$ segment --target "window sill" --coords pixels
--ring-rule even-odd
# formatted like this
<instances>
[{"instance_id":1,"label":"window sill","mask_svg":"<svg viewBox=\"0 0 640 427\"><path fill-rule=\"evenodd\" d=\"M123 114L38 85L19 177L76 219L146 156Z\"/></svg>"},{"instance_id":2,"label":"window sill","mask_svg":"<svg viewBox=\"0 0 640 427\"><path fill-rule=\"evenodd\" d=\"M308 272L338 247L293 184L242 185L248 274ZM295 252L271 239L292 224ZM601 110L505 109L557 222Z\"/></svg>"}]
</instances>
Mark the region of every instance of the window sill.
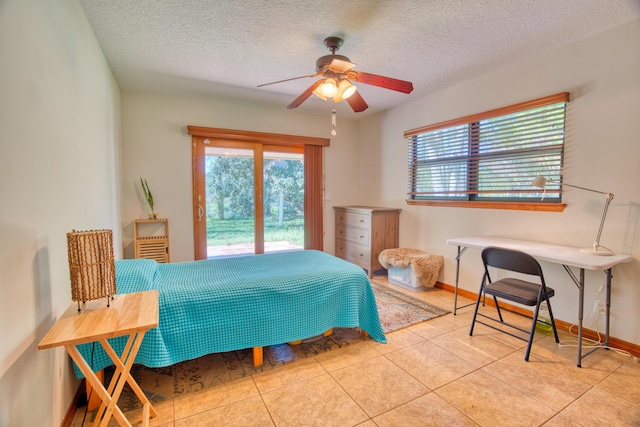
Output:
<instances>
[{"instance_id":1,"label":"window sill","mask_svg":"<svg viewBox=\"0 0 640 427\"><path fill-rule=\"evenodd\" d=\"M520 202L493 202L471 201L457 201L435 200L406 200L407 205L430 206L466 208L492 209L509 210L522 210L531 211L554 212L562 212L565 208L567 204L559 203L542 203Z\"/></svg>"}]
</instances>

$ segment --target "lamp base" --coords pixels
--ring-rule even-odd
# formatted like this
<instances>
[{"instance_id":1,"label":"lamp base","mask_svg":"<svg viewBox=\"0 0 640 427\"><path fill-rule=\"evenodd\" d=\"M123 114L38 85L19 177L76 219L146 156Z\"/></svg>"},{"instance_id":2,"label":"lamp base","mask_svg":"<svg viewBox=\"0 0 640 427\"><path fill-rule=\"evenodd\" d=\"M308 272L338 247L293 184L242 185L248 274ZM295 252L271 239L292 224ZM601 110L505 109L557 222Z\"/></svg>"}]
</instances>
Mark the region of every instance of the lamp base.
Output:
<instances>
[{"instance_id":1,"label":"lamp base","mask_svg":"<svg viewBox=\"0 0 640 427\"><path fill-rule=\"evenodd\" d=\"M591 247L589 248L584 248L580 249L581 252L594 255L601 256L610 256L614 254L611 250L601 247L599 247L595 248Z\"/></svg>"}]
</instances>

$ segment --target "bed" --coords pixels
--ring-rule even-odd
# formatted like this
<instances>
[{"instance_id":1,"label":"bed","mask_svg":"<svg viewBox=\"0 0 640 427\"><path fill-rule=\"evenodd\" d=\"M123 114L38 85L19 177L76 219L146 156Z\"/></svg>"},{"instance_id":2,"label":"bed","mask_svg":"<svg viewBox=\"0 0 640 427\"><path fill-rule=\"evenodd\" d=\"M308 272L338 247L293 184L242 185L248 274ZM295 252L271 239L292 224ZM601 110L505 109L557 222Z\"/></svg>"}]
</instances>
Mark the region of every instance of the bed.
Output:
<instances>
[{"instance_id":1,"label":"bed","mask_svg":"<svg viewBox=\"0 0 640 427\"><path fill-rule=\"evenodd\" d=\"M322 252L314 249L210 260L164 264L148 259L116 260L116 281L118 294L157 289L159 297L159 326L146 333L135 362L153 368L168 366L208 354L251 348L258 349L267 346L297 341L322 334L333 327L359 328L377 342L385 343L386 339L380 323L374 294L366 274L360 267ZM95 372L112 364L101 346L85 344L80 350ZM115 338L108 341L119 353L124 347L126 338ZM83 376L76 367L76 376Z\"/></svg>"}]
</instances>

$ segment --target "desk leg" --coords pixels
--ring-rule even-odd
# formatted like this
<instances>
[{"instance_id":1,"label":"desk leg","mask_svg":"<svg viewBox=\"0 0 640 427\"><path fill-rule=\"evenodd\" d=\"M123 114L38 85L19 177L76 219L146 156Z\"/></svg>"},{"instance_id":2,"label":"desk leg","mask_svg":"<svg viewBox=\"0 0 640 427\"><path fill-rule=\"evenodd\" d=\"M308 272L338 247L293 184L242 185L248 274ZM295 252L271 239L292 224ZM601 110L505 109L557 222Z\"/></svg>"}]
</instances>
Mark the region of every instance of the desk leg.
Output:
<instances>
[{"instance_id":1,"label":"desk leg","mask_svg":"<svg viewBox=\"0 0 640 427\"><path fill-rule=\"evenodd\" d=\"M605 339L603 343L597 345L582 356L582 358L586 357L600 348L609 349L610 341L610 316L611 294L612 268L605 270L606 278L606 309L605 316L606 314L605 325Z\"/></svg>"},{"instance_id":2,"label":"desk leg","mask_svg":"<svg viewBox=\"0 0 640 427\"><path fill-rule=\"evenodd\" d=\"M585 270L581 267L580 272L579 279L575 276L572 270L567 265L563 265L563 267L574 283L575 283L579 290L578 309L578 331L577 354L577 366L581 368L582 352L582 329L583 323L584 301Z\"/></svg>"},{"instance_id":3,"label":"desk leg","mask_svg":"<svg viewBox=\"0 0 640 427\"><path fill-rule=\"evenodd\" d=\"M457 246L456 267L455 289L454 294L454 304L453 315L456 315L458 306L457 305L457 300L459 284L459 275L460 261L461 257L467 249L466 247ZM467 307L469 304L459 308Z\"/></svg>"},{"instance_id":4,"label":"desk leg","mask_svg":"<svg viewBox=\"0 0 640 427\"><path fill-rule=\"evenodd\" d=\"M585 269L581 268L579 282L580 282L579 289L579 305L578 328L578 347L577 366L581 368L582 352L582 340L583 324L584 302L584 293L585 275L584 270Z\"/></svg>"},{"instance_id":5,"label":"desk leg","mask_svg":"<svg viewBox=\"0 0 640 427\"><path fill-rule=\"evenodd\" d=\"M605 341L604 345L608 348L610 343L609 344L610 334L610 316L611 294L612 270L612 268L610 268L605 271L606 275L606 322L605 337Z\"/></svg>"},{"instance_id":6,"label":"desk leg","mask_svg":"<svg viewBox=\"0 0 640 427\"><path fill-rule=\"evenodd\" d=\"M585 271L582 267L580 270L580 276L578 280L567 265L563 265L564 268L579 289L579 301L578 324L578 353L577 366L581 368L581 360L592 353L601 348L608 349L610 344L610 315L611 295L612 273L612 268L605 270L606 278L606 320L605 339L604 343L598 345L593 348L583 355L582 352L582 331L584 304Z\"/></svg>"}]
</instances>

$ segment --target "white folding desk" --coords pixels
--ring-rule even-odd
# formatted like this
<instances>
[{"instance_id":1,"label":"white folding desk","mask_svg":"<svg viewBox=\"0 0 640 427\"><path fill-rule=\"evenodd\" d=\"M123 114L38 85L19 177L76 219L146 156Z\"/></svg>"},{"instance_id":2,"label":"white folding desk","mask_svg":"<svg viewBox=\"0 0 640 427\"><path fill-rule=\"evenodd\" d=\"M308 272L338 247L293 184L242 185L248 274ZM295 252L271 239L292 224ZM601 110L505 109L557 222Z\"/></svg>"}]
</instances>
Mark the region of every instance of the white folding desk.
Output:
<instances>
[{"instance_id":1,"label":"white folding desk","mask_svg":"<svg viewBox=\"0 0 640 427\"><path fill-rule=\"evenodd\" d=\"M459 268L461 256L468 248L483 249L490 246L522 251L527 253L540 261L544 261L562 265L579 290L578 313L578 345L577 366L581 368L581 360L599 348L609 347L609 334L611 291L612 269L617 264L629 262L633 259L630 255L622 255L600 256L581 252L579 248L529 241L487 236L488 237L467 237L448 239L447 243L458 247L456 259L456 272L454 302L454 316L457 309L457 299L459 280ZM605 341L599 346L582 355L582 328L584 305L585 270L594 270L606 272L606 324ZM579 278L574 274L570 267L579 268Z\"/></svg>"}]
</instances>

